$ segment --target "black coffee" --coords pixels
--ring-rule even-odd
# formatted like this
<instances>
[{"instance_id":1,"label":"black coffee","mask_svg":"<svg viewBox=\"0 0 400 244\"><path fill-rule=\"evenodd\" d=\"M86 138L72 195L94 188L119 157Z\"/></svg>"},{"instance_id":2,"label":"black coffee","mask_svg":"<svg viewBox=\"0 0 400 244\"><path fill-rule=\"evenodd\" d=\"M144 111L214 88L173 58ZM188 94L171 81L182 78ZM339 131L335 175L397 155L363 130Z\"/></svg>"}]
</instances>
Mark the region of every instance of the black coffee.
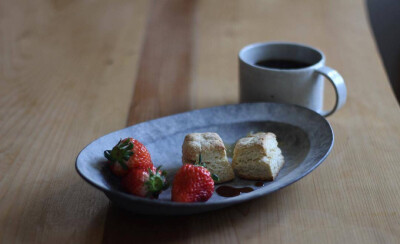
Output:
<instances>
[{"instance_id":1,"label":"black coffee","mask_svg":"<svg viewBox=\"0 0 400 244\"><path fill-rule=\"evenodd\" d=\"M295 69L304 68L310 66L311 64L299 61L290 60L278 59L271 59L267 60L262 60L257 62L256 65L263 67L269 68L282 69Z\"/></svg>"}]
</instances>

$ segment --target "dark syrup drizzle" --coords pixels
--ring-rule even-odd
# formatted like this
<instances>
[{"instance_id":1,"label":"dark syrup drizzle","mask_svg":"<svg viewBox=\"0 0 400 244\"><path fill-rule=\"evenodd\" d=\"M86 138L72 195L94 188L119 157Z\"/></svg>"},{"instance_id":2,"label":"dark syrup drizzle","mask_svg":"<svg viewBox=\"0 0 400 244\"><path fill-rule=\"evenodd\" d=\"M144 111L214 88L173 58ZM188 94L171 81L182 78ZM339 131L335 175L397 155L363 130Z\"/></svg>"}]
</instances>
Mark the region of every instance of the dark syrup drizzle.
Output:
<instances>
[{"instance_id":1,"label":"dark syrup drizzle","mask_svg":"<svg viewBox=\"0 0 400 244\"><path fill-rule=\"evenodd\" d=\"M239 187L225 186L221 186L216 189L216 193L221 196L224 197L233 197L238 196L242 193L248 193L254 191L254 189L250 187ZM263 187L265 182L262 181L258 181L253 184L257 187Z\"/></svg>"},{"instance_id":2,"label":"dark syrup drizzle","mask_svg":"<svg viewBox=\"0 0 400 244\"><path fill-rule=\"evenodd\" d=\"M260 181L258 182L256 182L255 185L256 187L260 187L264 186L264 182Z\"/></svg>"},{"instance_id":3,"label":"dark syrup drizzle","mask_svg":"<svg viewBox=\"0 0 400 244\"><path fill-rule=\"evenodd\" d=\"M216 189L217 194L224 197L234 197L239 195L242 193L248 193L254 190L254 189L250 187L246 187L238 188L230 186L221 186Z\"/></svg>"}]
</instances>

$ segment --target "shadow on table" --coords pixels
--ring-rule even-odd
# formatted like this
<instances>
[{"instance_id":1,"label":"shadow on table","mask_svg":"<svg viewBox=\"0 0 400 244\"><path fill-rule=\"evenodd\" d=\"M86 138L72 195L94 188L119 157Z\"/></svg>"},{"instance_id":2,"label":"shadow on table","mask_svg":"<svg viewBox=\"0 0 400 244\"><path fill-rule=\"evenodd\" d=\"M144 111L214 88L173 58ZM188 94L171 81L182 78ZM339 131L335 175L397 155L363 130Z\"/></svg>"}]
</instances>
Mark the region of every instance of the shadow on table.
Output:
<instances>
[{"instance_id":1,"label":"shadow on table","mask_svg":"<svg viewBox=\"0 0 400 244\"><path fill-rule=\"evenodd\" d=\"M370 22L378 48L387 74L391 83L392 88L397 98L398 103L400 103L400 73L399 69L400 65L400 45L397 44L400 42L400 1L396 0L384 0L380 1L370 0L366 0L369 17Z\"/></svg>"},{"instance_id":2,"label":"shadow on table","mask_svg":"<svg viewBox=\"0 0 400 244\"><path fill-rule=\"evenodd\" d=\"M189 241L197 240L201 242L220 242L214 238L217 237L226 242L236 242L242 238L251 238L252 233L258 233L261 227L260 222L268 222L273 225L277 223L275 219L280 203L282 199L281 194L294 194L294 187L287 188L259 199L247 202L223 209L205 213L187 216L154 216L136 215L114 206L109 207L105 225L103 243L185 243ZM271 219L266 221L265 214L260 214L260 210L271 215Z\"/></svg>"}]
</instances>

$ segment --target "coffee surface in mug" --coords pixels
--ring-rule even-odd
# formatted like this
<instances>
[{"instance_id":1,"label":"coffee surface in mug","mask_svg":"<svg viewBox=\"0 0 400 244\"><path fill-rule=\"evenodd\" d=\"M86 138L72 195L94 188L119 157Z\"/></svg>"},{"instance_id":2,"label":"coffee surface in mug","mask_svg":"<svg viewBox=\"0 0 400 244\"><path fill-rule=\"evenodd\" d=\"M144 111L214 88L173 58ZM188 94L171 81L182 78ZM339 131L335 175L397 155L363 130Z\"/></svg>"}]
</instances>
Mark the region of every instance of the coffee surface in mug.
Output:
<instances>
[{"instance_id":1,"label":"coffee surface in mug","mask_svg":"<svg viewBox=\"0 0 400 244\"><path fill-rule=\"evenodd\" d=\"M312 65L306 62L292 60L278 59L267 59L265 60L261 60L257 62L256 63L257 66L268 68L281 69L295 69L304 68Z\"/></svg>"}]
</instances>

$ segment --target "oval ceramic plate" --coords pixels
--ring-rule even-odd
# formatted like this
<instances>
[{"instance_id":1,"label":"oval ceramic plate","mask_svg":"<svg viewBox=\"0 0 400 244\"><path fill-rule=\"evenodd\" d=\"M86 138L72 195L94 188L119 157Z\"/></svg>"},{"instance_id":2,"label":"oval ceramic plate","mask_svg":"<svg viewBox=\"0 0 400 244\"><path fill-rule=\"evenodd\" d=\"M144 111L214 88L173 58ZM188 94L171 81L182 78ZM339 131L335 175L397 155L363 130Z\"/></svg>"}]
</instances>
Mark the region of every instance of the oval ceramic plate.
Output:
<instances>
[{"instance_id":1,"label":"oval ceramic plate","mask_svg":"<svg viewBox=\"0 0 400 244\"><path fill-rule=\"evenodd\" d=\"M135 213L173 215L190 214L214 210L266 195L295 182L314 170L328 155L333 145L334 137L332 129L326 119L315 112L300 106L270 103L253 103L222 106L192 111L145 122L106 135L94 141L81 151L76 160L76 168L79 174L88 182L105 193L108 198L115 204ZM155 166L163 165L163 169L168 172L168 178L171 183L175 172L182 166L181 157L181 147L186 134L196 132L217 132L226 143L232 144L249 133L260 131L276 133L279 146L282 150L285 159L285 163L276 180L272 182L267 182L261 187L255 187L255 181L244 180L237 178L231 182L220 184L225 185L245 187L253 187L254 191L229 198L222 197L215 193L207 202L195 203L178 203L170 201L171 195L171 187L163 192L158 199L149 199L137 197L126 193L121 188L119 179L110 173L103 155L104 150L111 149L121 138L132 137L142 142L149 150Z\"/></svg>"}]
</instances>

